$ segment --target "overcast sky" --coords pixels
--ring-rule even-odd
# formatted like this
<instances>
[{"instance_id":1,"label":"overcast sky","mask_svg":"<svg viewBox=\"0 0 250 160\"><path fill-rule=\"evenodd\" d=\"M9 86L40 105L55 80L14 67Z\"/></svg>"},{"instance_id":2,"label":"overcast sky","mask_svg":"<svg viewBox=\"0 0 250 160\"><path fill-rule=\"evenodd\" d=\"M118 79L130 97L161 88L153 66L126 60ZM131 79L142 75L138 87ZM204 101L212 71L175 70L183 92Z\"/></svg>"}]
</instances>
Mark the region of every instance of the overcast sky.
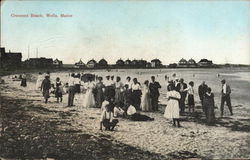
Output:
<instances>
[{"instance_id":1,"label":"overcast sky","mask_svg":"<svg viewBox=\"0 0 250 160\"><path fill-rule=\"evenodd\" d=\"M96 1L46 1L5 1L1 6L1 47L6 47L7 52L9 50L23 53L23 60L27 59L28 55L28 46L30 46L30 57L36 57L36 48L38 48L38 57L44 57L59 58L65 63L73 63L77 61L81 58L85 63L92 58L99 60L103 58L107 59L109 63L115 63L117 59L142 59L150 60L154 58L159 58L165 64L176 62L183 58L187 59L192 58L198 61L202 58L212 59L214 63L229 63L250 64L250 1L233 0L229 1L221 0L215 1L189 0L191 1L137 0L128 0L118 1L112 0ZM27 18L13 17L10 15L31 14L43 14L44 18ZM45 14L54 14L58 15L63 14L71 14L72 18L47 18Z\"/></svg>"}]
</instances>

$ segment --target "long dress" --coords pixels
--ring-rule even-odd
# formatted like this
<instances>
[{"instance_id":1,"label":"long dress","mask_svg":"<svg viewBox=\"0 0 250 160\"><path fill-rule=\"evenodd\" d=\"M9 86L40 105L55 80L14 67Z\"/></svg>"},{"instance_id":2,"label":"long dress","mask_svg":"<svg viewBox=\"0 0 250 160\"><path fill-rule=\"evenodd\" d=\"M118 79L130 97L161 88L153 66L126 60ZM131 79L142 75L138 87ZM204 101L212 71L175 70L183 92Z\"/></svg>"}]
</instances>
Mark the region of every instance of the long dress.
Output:
<instances>
[{"instance_id":1,"label":"long dress","mask_svg":"<svg viewBox=\"0 0 250 160\"><path fill-rule=\"evenodd\" d=\"M41 85L44 78L44 76L42 75L38 75L35 88L36 90L40 90Z\"/></svg>"},{"instance_id":2,"label":"long dress","mask_svg":"<svg viewBox=\"0 0 250 160\"><path fill-rule=\"evenodd\" d=\"M102 104L102 103L104 100L104 95L103 88L105 87L103 83L102 82L98 82L96 85L96 92L97 90L96 97L96 106L97 108L101 108Z\"/></svg>"},{"instance_id":3,"label":"long dress","mask_svg":"<svg viewBox=\"0 0 250 160\"><path fill-rule=\"evenodd\" d=\"M93 93L93 88L94 90L95 86L93 82L88 82L86 85L86 87L87 89L84 97L83 106L88 108L95 107L95 101Z\"/></svg>"},{"instance_id":4,"label":"long dress","mask_svg":"<svg viewBox=\"0 0 250 160\"><path fill-rule=\"evenodd\" d=\"M142 111L151 111L152 109L151 100L149 88L148 86L144 85L144 86L142 90L141 105L141 107L140 105Z\"/></svg>"},{"instance_id":5,"label":"long dress","mask_svg":"<svg viewBox=\"0 0 250 160\"><path fill-rule=\"evenodd\" d=\"M123 84L122 82L116 82L115 85L115 103L120 104L122 103L122 98Z\"/></svg>"},{"instance_id":6,"label":"long dress","mask_svg":"<svg viewBox=\"0 0 250 160\"><path fill-rule=\"evenodd\" d=\"M179 92L172 90L174 91L171 91L167 92L167 99L169 99L167 103L167 105L165 109L164 117L169 119L178 118L179 118L179 104L178 100L169 98L172 97L179 99L181 98L181 96Z\"/></svg>"},{"instance_id":7,"label":"long dress","mask_svg":"<svg viewBox=\"0 0 250 160\"><path fill-rule=\"evenodd\" d=\"M214 95L212 92L211 94L205 93L204 96L203 103L205 110L206 118L207 120L207 124L212 125L210 124L214 124L215 119L214 106Z\"/></svg>"},{"instance_id":8,"label":"long dress","mask_svg":"<svg viewBox=\"0 0 250 160\"><path fill-rule=\"evenodd\" d=\"M41 89L42 87L42 92L45 99L48 99L50 97L49 92L50 94L49 90L51 89L51 81L48 79L44 79L42 82Z\"/></svg>"}]
</instances>

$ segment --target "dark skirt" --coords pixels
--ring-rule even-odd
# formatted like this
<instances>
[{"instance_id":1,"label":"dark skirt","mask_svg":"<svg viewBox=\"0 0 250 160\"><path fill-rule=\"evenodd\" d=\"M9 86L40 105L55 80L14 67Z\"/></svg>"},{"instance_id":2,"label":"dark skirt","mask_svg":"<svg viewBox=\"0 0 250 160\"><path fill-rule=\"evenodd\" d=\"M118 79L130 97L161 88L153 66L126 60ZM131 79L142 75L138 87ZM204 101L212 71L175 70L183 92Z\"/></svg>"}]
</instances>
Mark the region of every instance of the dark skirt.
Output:
<instances>
[{"instance_id":1,"label":"dark skirt","mask_svg":"<svg viewBox=\"0 0 250 160\"><path fill-rule=\"evenodd\" d=\"M45 99L48 99L50 97L49 94L49 90L48 89L44 89L43 91L43 95Z\"/></svg>"},{"instance_id":2,"label":"dark skirt","mask_svg":"<svg viewBox=\"0 0 250 160\"><path fill-rule=\"evenodd\" d=\"M55 97L57 98L62 97L62 92L60 88L56 88L55 93Z\"/></svg>"},{"instance_id":3,"label":"dark skirt","mask_svg":"<svg viewBox=\"0 0 250 160\"><path fill-rule=\"evenodd\" d=\"M22 87L26 87L27 85L26 79L22 79L21 81L21 85Z\"/></svg>"},{"instance_id":4,"label":"dark skirt","mask_svg":"<svg viewBox=\"0 0 250 160\"><path fill-rule=\"evenodd\" d=\"M75 93L80 93L80 84L75 84Z\"/></svg>"},{"instance_id":5,"label":"dark skirt","mask_svg":"<svg viewBox=\"0 0 250 160\"><path fill-rule=\"evenodd\" d=\"M112 86L107 86L105 89L105 96L109 98L109 99L114 98L115 98L115 88Z\"/></svg>"},{"instance_id":6,"label":"dark skirt","mask_svg":"<svg viewBox=\"0 0 250 160\"><path fill-rule=\"evenodd\" d=\"M129 118L129 119L133 121L151 121L155 119L148 116L137 113L134 114L127 117Z\"/></svg>"},{"instance_id":7,"label":"dark skirt","mask_svg":"<svg viewBox=\"0 0 250 160\"><path fill-rule=\"evenodd\" d=\"M141 90L134 90L132 93L131 97L132 105L137 109L135 110L139 110L140 109L141 99L141 93L142 95Z\"/></svg>"},{"instance_id":8,"label":"dark skirt","mask_svg":"<svg viewBox=\"0 0 250 160\"><path fill-rule=\"evenodd\" d=\"M188 95L188 105L194 105L195 104L194 101L194 96L192 95Z\"/></svg>"},{"instance_id":9,"label":"dark skirt","mask_svg":"<svg viewBox=\"0 0 250 160\"><path fill-rule=\"evenodd\" d=\"M97 88L96 99L96 104L97 108L101 108L102 103L104 100L104 94L102 90L102 88L98 89Z\"/></svg>"}]
</instances>

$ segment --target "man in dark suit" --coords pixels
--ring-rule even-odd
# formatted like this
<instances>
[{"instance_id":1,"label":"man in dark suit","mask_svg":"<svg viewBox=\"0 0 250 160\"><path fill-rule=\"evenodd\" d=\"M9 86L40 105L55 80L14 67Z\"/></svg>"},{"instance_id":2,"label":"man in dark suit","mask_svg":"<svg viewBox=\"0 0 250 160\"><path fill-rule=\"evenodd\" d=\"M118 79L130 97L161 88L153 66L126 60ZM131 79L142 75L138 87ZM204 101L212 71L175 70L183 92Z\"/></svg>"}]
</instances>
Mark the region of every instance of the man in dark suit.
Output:
<instances>
[{"instance_id":1,"label":"man in dark suit","mask_svg":"<svg viewBox=\"0 0 250 160\"><path fill-rule=\"evenodd\" d=\"M161 89L161 85L159 84L160 83L155 81L155 77L153 75L151 78L152 81L149 85L150 94L152 107L153 111L158 111L158 100L160 95L159 90L160 87Z\"/></svg>"},{"instance_id":2,"label":"man in dark suit","mask_svg":"<svg viewBox=\"0 0 250 160\"><path fill-rule=\"evenodd\" d=\"M178 91L180 93L181 97L180 101L179 99L180 112L181 114L184 113L185 109L185 100L187 93L188 92L184 90L187 88L187 84L183 82L185 81L184 80L182 77L179 81L179 82L176 87L176 91Z\"/></svg>"},{"instance_id":3,"label":"man in dark suit","mask_svg":"<svg viewBox=\"0 0 250 160\"><path fill-rule=\"evenodd\" d=\"M227 105L232 116L233 114L232 109L230 96L231 92L231 89L229 85L227 83L226 85L226 80L223 79L221 82L222 86L222 92L221 90L222 95L221 100L221 117L223 117L224 105L225 101Z\"/></svg>"}]
</instances>

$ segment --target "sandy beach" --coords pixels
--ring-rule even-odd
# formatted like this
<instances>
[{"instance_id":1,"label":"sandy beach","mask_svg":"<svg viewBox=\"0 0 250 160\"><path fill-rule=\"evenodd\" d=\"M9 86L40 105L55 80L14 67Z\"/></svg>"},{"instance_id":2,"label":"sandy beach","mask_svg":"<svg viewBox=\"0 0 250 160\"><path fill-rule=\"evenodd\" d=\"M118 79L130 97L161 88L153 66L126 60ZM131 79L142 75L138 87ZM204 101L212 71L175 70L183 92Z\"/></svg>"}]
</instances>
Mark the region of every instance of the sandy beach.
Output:
<instances>
[{"instance_id":1,"label":"sandy beach","mask_svg":"<svg viewBox=\"0 0 250 160\"><path fill-rule=\"evenodd\" d=\"M1 84L1 92L2 122L2 127L0 157L7 158L40 158L69 159L155 159L182 158L197 158L220 159L250 158L250 124L250 110L249 106L250 102L250 97L248 93L250 89L250 72L243 70L211 69L181 69L177 70L171 69L158 69L156 70L130 70L125 72L125 70L115 70L108 72L104 72L100 70L90 71L100 76L109 75L121 76L124 82L126 76L137 77L141 83L152 75L156 76L156 80L160 82L162 86L160 100L161 107L159 112L155 113L151 112L140 112L156 119L150 122L135 122L120 118L119 125L114 132L104 131L99 130L100 109L94 108L84 108L80 110L83 95L76 95L75 106L70 108L66 107L67 103L67 95L64 95L63 103L56 103L56 98L51 97L48 104L44 104L40 91L34 91L37 74L30 74L27 88L20 87L20 82L16 81L12 81L11 76L4 76L5 84ZM170 121L164 118L163 114L166 104L166 87L167 83L164 79L165 75L171 76L173 73L177 73L177 78L184 78L186 83L193 80L195 84L195 96L196 110L193 116L186 115L182 117L181 123L183 127L179 128L175 128L171 126ZM205 118L201 111L200 103L198 97L198 86L204 79L215 94L215 100L217 108L215 111L217 117L215 126L207 126L205 123ZM221 79L226 79L231 86L232 90L231 98L234 112L234 116L229 116L229 112L227 106L225 106L225 117L219 119L220 93L221 89L220 82ZM51 73L51 80L55 80L56 77L61 77L62 81L66 81L69 72L58 72L56 73ZM15 149L24 145L23 149ZM9 110L11 106L16 110ZM16 134L11 132L16 130ZM220 73L220 77L216 76Z\"/></svg>"}]
</instances>

